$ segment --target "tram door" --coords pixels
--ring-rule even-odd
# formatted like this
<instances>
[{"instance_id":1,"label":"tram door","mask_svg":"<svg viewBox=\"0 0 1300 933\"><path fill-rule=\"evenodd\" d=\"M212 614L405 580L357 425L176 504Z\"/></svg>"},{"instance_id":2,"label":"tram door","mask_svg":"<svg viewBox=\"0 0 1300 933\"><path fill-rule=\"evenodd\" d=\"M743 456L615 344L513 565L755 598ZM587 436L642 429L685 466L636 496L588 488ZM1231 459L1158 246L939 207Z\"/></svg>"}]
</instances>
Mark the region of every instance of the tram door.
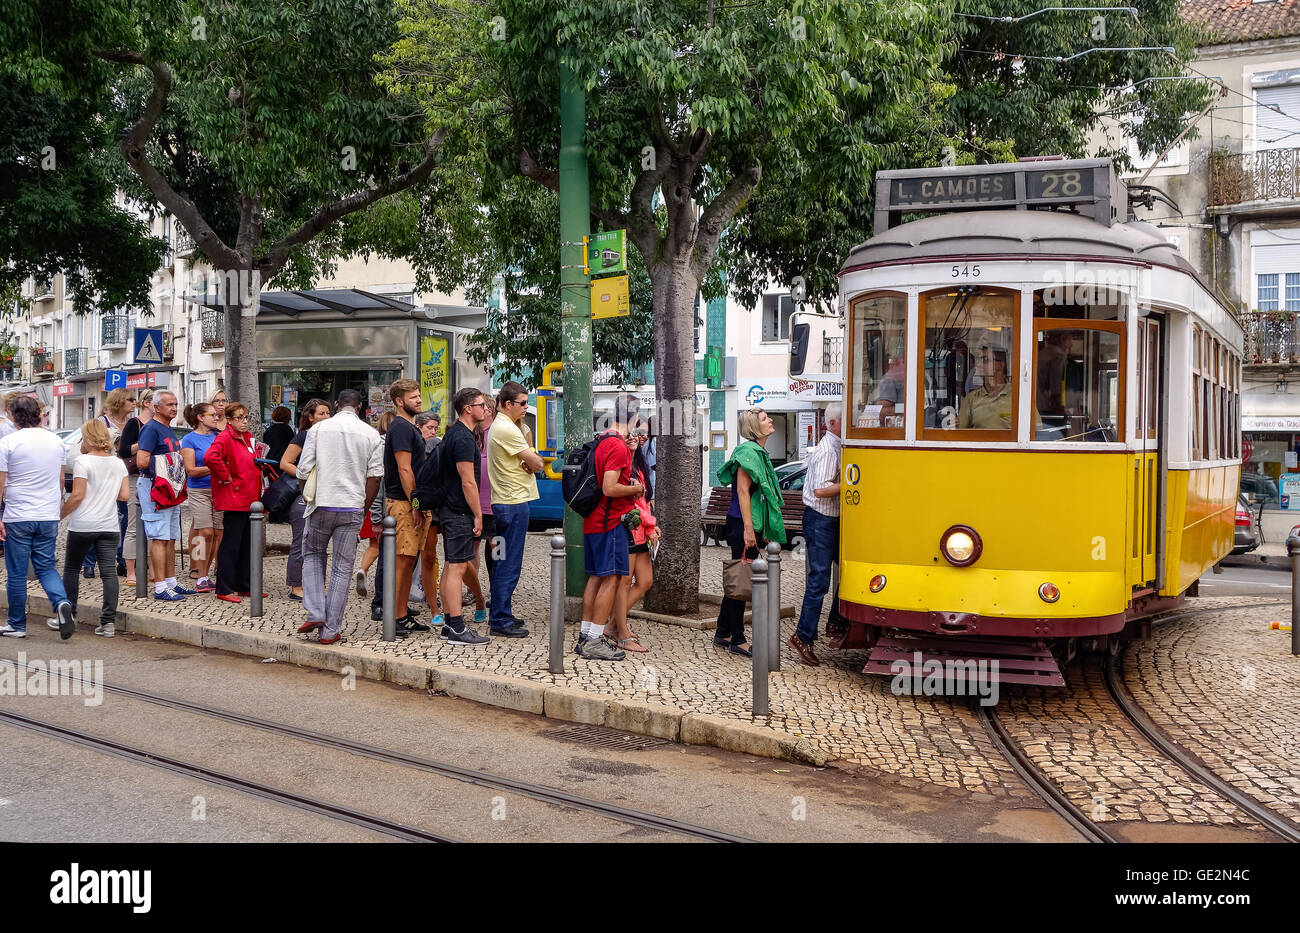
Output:
<instances>
[{"instance_id":1,"label":"tram door","mask_svg":"<svg viewBox=\"0 0 1300 933\"><path fill-rule=\"evenodd\" d=\"M1139 319L1137 355L1137 389L1139 396L1136 439L1139 447L1134 463L1134 506L1132 556L1134 569L1142 583L1157 581L1161 533L1160 527L1161 503L1164 492L1160 448L1160 438L1162 431L1161 388L1163 383L1162 322L1155 316Z\"/></svg>"}]
</instances>

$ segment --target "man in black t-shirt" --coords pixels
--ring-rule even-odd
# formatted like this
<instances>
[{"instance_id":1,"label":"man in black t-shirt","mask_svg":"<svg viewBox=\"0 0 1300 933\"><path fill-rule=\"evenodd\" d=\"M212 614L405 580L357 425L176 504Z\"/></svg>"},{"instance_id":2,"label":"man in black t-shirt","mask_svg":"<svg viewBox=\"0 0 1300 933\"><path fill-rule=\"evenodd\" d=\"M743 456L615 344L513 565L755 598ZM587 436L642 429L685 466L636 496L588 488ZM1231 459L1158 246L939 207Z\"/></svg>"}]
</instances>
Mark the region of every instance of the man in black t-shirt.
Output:
<instances>
[{"instance_id":1,"label":"man in black t-shirt","mask_svg":"<svg viewBox=\"0 0 1300 933\"><path fill-rule=\"evenodd\" d=\"M425 440L413 422L414 415L422 410L420 385L412 379L401 379L391 385L390 396L396 408L396 415L386 433L384 447L384 492L386 500L386 514L393 517L396 523L395 608L398 637L421 631L430 631L430 627L415 620L408 603L415 564L425 550L427 540L432 539L434 553L425 558L427 566L436 562L436 534L429 536L429 512L413 510L410 501L415 489L415 478L425 457Z\"/></svg>"},{"instance_id":2,"label":"man in black t-shirt","mask_svg":"<svg viewBox=\"0 0 1300 933\"><path fill-rule=\"evenodd\" d=\"M462 617L462 588L465 573L474 559L474 543L482 533L482 515L478 484L480 453L473 430L487 418L487 404L481 390L466 388L456 392L452 403L458 419L447 430L439 450L445 496L439 515L443 538L445 563L442 578L442 599L445 621L441 633L451 644L476 645L487 643L490 639L477 633Z\"/></svg>"}]
</instances>

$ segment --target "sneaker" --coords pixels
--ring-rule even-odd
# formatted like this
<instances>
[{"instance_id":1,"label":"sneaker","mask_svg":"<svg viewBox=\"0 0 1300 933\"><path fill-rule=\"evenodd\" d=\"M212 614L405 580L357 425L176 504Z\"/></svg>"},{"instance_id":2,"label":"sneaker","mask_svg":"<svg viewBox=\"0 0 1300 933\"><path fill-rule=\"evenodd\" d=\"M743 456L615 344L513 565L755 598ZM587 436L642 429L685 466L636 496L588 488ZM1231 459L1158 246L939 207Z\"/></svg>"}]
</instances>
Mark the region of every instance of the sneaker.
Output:
<instances>
[{"instance_id":1,"label":"sneaker","mask_svg":"<svg viewBox=\"0 0 1300 933\"><path fill-rule=\"evenodd\" d=\"M172 588L172 592L185 596L190 595L195 595L197 591L185 588L178 584Z\"/></svg>"},{"instance_id":2,"label":"sneaker","mask_svg":"<svg viewBox=\"0 0 1300 933\"><path fill-rule=\"evenodd\" d=\"M442 635L450 645L480 645L490 643L489 637L478 634L472 626L466 625L458 632L452 629L450 625L443 624Z\"/></svg>"},{"instance_id":3,"label":"sneaker","mask_svg":"<svg viewBox=\"0 0 1300 933\"><path fill-rule=\"evenodd\" d=\"M170 602L183 601L185 597L172 591L165 591L160 593L156 591L153 595L153 599L161 601L168 601Z\"/></svg>"},{"instance_id":4,"label":"sneaker","mask_svg":"<svg viewBox=\"0 0 1300 933\"><path fill-rule=\"evenodd\" d=\"M94 634L104 637L109 638L115 637L115 623L106 623L95 628Z\"/></svg>"},{"instance_id":5,"label":"sneaker","mask_svg":"<svg viewBox=\"0 0 1300 933\"><path fill-rule=\"evenodd\" d=\"M429 625L419 622L414 616L408 616L403 619L397 621L403 625L411 632L428 632L432 630Z\"/></svg>"},{"instance_id":6,"label":"sneaker","mask_svg":"<svg viewBox=\"0 0 1300 933\"><path fill-rule=\"evenodd\" d=\"M358 595L364 597L368 595L366 575L364 571L357 570L355 574L355 588Z\"/></svg>"},{"instance_id":7,"label":"sneaker","mask_svg":"<svg viewBox=\"0 0 1300 933\"><path fill-rule=\"evenodd\" d=\"M371 615L372 621L382 621L383 615L382 607L376 608L372 606Z\"/></svg>"},{"instance_id":8,"label":"sneaker","mask_svg":"<svg viewBox=\"0 0 1300 933\"><path fill-rule=\"evenodd\" d=\"M56 619L47 619L46 624L49 629L56 631L60 631L60 622Z\"/></svg>"},{"instance_id":9,"label":"sneaker","mask_svg":"<svg viewBox=\"0 0 1300 933\"><path fill-rule=\"evenodd\" d=\"M395 636L398 638L408 638L413 632L403 624L402 620L397 620L395 624Z\"/></svg>"},{"instance_id":10,"label":"sneaker","mask_svg":"<svg viewBox=\"0 0 1300 933\"><path fill-rule=\"evenodd\" d=\"M70 603L65 601L59 604L57 611L59 622L57 626L62 640L68 640L76 630L76 624L73 609Z\"/></svg>"},{"instance_id":11,"label":"sneaker","mask_svg":"<svg viewBox=\"0 0 1300 933\"><path fill-rule=\"evenodd\" d=\"M84 567L82 574L85 579L95 579L95 569L94 565Z\"/></svg>"},{"instance_id":12,"label":"sneaker","mask_svg":"<svg viewBox=\"0 0 1300 933\"><path fill-rule=\"evenodd\" d=\"M597 637L590 637L580 646L579 653L582 657L589 659L617 661L625 659L625 652L616 646L614 642L604 635Z\"/></svg>"},{"instance_id":13,"label":"sneaker","mask_svg":"<svg viewBox=\"0 0 1300 933\"><path fill-rule=\"evenodd\" d=\"M215 591L215 586L210 579L205 577L197 582L195 588L195 593L209 593Z\"/></svg>"},{"instance_id":14,"label":"sneaker","mask_svg":"<svg viewBox=\"0 0 1300 933\"><path fill-rule=\"evenodd\" d=\"M3 627L0 627L0 636L15 638L26 638L26 633L25 625L23 628L16 628L7 622Z\"/></svg>"},{"instance_id":15,"label":"sneaker","mask_svg":"<svg viewBox=\"0 0 1300 933\"><path fill-rule=\"evenodd\" d=\"M580 632L574 647L574 653L578 655L582 655L582 647L589 638L591 636Z\"/></svg>"},{"instance_id":16,"label":"sneaker","mask_svg":"<svg viewBox=\"0 0 1300 933\"><path fill-rule=\"evenodd\" d=\"M492 636L511 638L523 638L529 636L529 630L524 627L521 623L516 622L508 627L492 627L489 631Z\"/></svg>"},{"instance_id":17,"label":"sneaker","mask_svg":"<svg viewBox=\"0 0 1300 933\"><path fill-rule=\"evenodd\" d=\"M485 609L475 611L474 620L475 624L480 624L488 620L488 611Z\"/></svg>"}]
</instances>

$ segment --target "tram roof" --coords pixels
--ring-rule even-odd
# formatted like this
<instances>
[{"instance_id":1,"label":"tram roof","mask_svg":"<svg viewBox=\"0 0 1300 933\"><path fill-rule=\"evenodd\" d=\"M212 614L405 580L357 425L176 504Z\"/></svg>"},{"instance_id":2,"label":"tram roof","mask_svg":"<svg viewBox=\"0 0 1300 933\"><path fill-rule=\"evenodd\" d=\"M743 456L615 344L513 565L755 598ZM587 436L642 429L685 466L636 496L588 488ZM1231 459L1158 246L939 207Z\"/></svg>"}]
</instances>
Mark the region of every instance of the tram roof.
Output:
<instances>
[{"instance_id":1,"label":"tram roof","mask_svg":"<svg viewBox=\"0 0 1300 933\"><path fill-rule=\"evenodd\" d=\"M853 248L841 269L841 274L866 265L958 257L993 256L1006 258L1063 257L1085 260L1125 259L1176 268L1200 279L1193 266L1153 228L1143 223L1103 225L1090 218L1064 212L1036 210L1003 210L947 213L901 224Z\"/></svg>"}]
</instances>

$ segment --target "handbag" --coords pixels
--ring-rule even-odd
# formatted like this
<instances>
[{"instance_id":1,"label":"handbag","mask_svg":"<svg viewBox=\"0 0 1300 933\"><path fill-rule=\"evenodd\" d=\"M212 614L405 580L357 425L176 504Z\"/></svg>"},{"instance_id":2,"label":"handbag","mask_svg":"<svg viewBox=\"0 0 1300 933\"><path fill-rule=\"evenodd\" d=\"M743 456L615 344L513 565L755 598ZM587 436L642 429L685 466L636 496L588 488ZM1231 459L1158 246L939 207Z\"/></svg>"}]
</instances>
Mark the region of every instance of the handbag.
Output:
<instances>
[{"instance_id":1,"label":"handbag","mask_svg":"<svg viewBox=\"0 0 1300 933\"><path fill-rule=\"evenodd\" d=\"M267 515L271 517L271 521L283 521L278 516L283 512L287 512L298 495L298 480L286 473L282 473L270 485L262 495L261 500Z\"/></svg>"},{"instance_id":2,"label":"handbag","mask_svg":"<svg viewBox=\"0 0 1300 933\"><path fill-rule=\"evenodd\" d=\"M317 469L313 467L302 487L302 496L305 502L310 504L314 502L316 494L317 482Z\"/></svg>"},{"instance_id":3,"label":"handbag","mask_svg":"<svg viewBox=\"0 0 1300 933\"><path fill-rule=\"evenodd\" d=\"M165 454L155 454L154 459L155 473L150 491L150 499L159 508L169 508L177 506L186 501L187 495L184 466L179 451Z\"/></svg>"},{"instance_id":4,"label":"handbag","mask_svg":"<svg viewBox=\"0 0 1300 933\"><path fill-rule=\"evenodd\" d=\"M743 558L727 559L723 561L723 590L726 597L748 603L752 601L752 561Z\"/></svg>"}]
</instances>

